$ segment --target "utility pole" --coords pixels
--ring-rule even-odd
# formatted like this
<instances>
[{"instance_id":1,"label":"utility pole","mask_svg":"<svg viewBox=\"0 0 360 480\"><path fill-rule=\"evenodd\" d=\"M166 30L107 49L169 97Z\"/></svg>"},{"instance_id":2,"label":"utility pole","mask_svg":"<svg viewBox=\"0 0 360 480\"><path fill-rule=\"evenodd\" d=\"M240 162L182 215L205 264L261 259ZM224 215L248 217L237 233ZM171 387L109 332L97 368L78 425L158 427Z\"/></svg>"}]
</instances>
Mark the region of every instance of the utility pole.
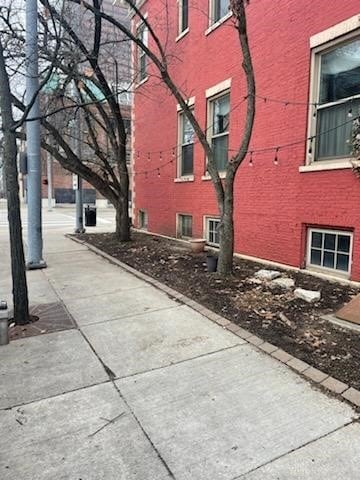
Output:
<instances>
[{"instance_id":1,"label":"utility pole","mask_svg":"<svg viewBox=\"0 0 360 480\"><path fill-rule=\"evenodd\" d=\"M40 120L30 120L40 116L40 106L38 94L39 84L38 53L38 22L37 17L38 11L37 4L37 0L26 0L26 102L28 105L36 94L36 98L29 112L26 127L27 142L28 176L27 188L28 196L28 241L27 264L27 269L37 269L46 267L46 264L42 257L43 241L42 242L41 181L40 131Z\"/></svg>"},{"instance_id":2,"label":"utility pole","mask_svg":"<svg viewBox=\"0 0 360 480\"><path fill-rule=\"evenodd\" d=\"M83 202L82 179L80 176L77 176L77 182L75 194L76 198L76 222L75 233L85 233L85 230L83 222ZM75 127L75 133L76 151L77 155L80 160L82 159L82 134L81 127L82 129L81 120L81 113L80 108L77 112L74 125ZM78 100L81 101L81 99Z\"/></svg>"}]
</instances>

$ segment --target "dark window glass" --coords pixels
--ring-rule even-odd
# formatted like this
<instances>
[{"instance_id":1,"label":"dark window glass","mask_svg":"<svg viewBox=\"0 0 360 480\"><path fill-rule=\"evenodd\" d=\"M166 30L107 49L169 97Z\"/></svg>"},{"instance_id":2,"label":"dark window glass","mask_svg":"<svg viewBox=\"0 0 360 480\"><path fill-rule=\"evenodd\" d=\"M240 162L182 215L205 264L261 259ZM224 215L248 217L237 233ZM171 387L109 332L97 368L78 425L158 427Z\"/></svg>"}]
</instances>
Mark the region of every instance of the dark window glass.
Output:
<instances>
[{"instance_id":1,"label":"dark window glass","mask_svg":"<svg viewBox=\"0 0 360 480\"><path fill-rule=\"evenodd\" d=\"M349 269L349 256L344 254L338 254L337 257L337 263L336 268L337 270L348 271Z\"/></svg>"},{"instance_id":2,"label":"dark window glass","mask_svg":"<svg viewBox=\"0 0 360 480\"><path fill-rule=\"evenodd\" d=\"M180 236L183 237L191 237L192 235L192 216L188 215L181 215L179 216L180 230Z\"/></svg>"},{"instance_id":3,"label":"dark window glass","mask_svg":"<svg viewBox=\"0 0 360 480\"><path fill-rule=\"evenodd\" d=\"M317 248L322 248L322 236L323 234L319 232L312 232L312 239L311 246Z\"/></svg>"},{"instance_id":4,"label":"dark window glass","mask_svg":"<svg viewBox=\"0 0 360 480\"><path fill-rule=\"evenodd\" d=\"M346 235L339 235L338 238L338 251L349 253L350 251L350 236Z\"/></svg>"},{"instance_id":5,"label":"dark window glass","mask_svg":"<svg viewBox=\"0 0 360 480\"><path fill-rule=\"evenodd\" d=\"M323 266L327 268L334 268L335 256L336 255L332 252L330 252L324 251L323 258Z\"/></svg>"},{"instance_id":6,"label":"dark window glass","mask_svg":"<svg viewBox=\"0 0 360 480\"><path fill-rule=\"evenodd\" d=\"M228 160L228 136L227 135L213 138L212 143L215 159L215 163L219 171L224 171L226 168Z\"/></svg>"},{"instance_id":7,"label":"dark window glass","mask_svg":"<svg viewBox=\"0 0 360 480\"><path fill-rule=\"evenodd\" d=\"M310 263L314 265L321 265L321 250L311 249L311 256Z\"/></svg>"},{"instance_id":8,"label":"dark window glass","mask_svg":"<svg viewBox=\"0 0 360 480\"><path fill-rule=\"evenodd\" d=\"M181 17L181 24L180 33L184 31L188 28L188 19L189 11L188 4L188 0L182 0Z\"/></svg>"},{"instance_id":9,"label":"dark window glass","mask_svg":"<svg viewBox=\"0 0 360 480\"><path fill-rule=\"evenodd\" d=\"M182 146L182 155L181 170L181 174L182 176L191 175L193 174L193 144L188 144L190 145L186 145Z\"/></svg>"},{"instance_id":10,"label":"dark window glass","mask_svg":"<svg viewBox=\"0 0 360 480\"><path fill-rule=\"evenodd\" d=\"M325 249L330 250L335 250L336 240L336 235L334 234L325 234L324 247Z\"/></svg>"},{"instance_id":11,"label":"dark window glass","mask_svg":"<svg viewBox=\"0 0 360 480\"><path fill-rule=\"evenodd\" d=\"M213 0L213 21L214 23L218 21L226 15L229 11L229 0Z\"/></svg>"}]
</instances>

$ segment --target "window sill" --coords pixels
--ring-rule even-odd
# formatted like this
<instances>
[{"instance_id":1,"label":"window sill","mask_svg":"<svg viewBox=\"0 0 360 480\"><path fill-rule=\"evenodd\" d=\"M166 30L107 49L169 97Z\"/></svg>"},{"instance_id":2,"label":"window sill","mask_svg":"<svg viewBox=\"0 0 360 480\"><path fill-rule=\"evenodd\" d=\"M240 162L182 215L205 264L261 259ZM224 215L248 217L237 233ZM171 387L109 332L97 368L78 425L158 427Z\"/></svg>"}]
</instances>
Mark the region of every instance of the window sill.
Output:
<instances>
[{"instance_id":1,"label":"window sill","mask_svg":"<svg viewBox=\"0 0 360 480\"><path fill-rule=\"evenodd\" d=\"M193 182L194 180L194 176L192 175L190 176L178 177L174 179L174 182L177 183L182 183Z\"/></svg>"},{"instance_id":2,"label":"window sill","mask_svg":"<svg viewBox=\"0 0 360 480\"><path fill-rule=\"evenodd\" d=\"M319 161L303 166L298 167L300 173L312 172L332 170L351 169L353 166L350 159L346 158L344 159L328 161Z\"/></svg>"},{"instance_id":3,"label":"window sill","mask_svg":"<svg viewBox=\"0 0 360 480\"><path fill-rule=\"evenodd\" d=\"M135 88L138 88L139 87L148 81L149 77L150 76L146 76L146 77L136 84Z\"/></svg>"},{"instance_id":4,"label":"window sill","mask_svg":"<svg viewBox=\"0 0 360 480\"><path fill-rule=\"evenodd\" d=\"M207 181L211 180L211 176L207 174L206 174L201 177L201 180ZM219 175L220 179L225 179L226 177L226 173L225 171L223 172L219 172Z\"/></svg>"},{"instance_id":5,"label":"window sill","mask_svg":"<svg viewBox=\"0 0 360 480\"><path fill-rule=\"evenodd\" d=\"M209 26L207 30L205 31L205 35L209 35L210 33L216 29L221 25L227 20L232 17L233 14L232 11L229 11L226 15L216 22Z\"/></svg>"},{"instance_id":6,"label":"window sill","mask_svg":"<svg viewBox=\"0 0 360 480\"><path fill-rule=\"evenodd\" d=\"M330 277L330 276L335 279L344 279L348 280L350 277L350 272L344 272L330 268L322 267L318 267L314 265L308 264L306 267L307 270L318 273L318 274L322 274L325 276Z\"/></svg>"},{"instance_id":7,"label":"window sill","mask_svg":"<svg viewBox=\"0 0 360 480\"><path fill-rule=\"evenodd\" d=\"M181 40L184 36L189 33L189 27L187 28L183 31L176 37L175 42L177 42Z\"/></svg>"}]
</instances>

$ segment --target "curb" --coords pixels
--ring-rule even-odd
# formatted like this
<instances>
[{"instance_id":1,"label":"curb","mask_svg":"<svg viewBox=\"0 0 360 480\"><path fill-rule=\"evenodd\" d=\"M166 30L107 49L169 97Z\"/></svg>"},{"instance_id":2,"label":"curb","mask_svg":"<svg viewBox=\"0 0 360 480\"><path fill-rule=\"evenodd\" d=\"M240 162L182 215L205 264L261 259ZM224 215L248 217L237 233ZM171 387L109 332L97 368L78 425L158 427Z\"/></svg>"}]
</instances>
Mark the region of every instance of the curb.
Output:
<instances>
[{"instance_id":1,"label":"curb","mask_svg":"<svg viewBox=\"0 0 360 480\"><path fill-rule=\"evenodd\" d=\"M238 336L243 340L265 354L269 355L318 386L320 386L332 394L340 397L356 407L360 407L360 391L313 367L272 344L267 342L236 324L221 316L175 290L147 275L122 262L92 245L71 235L67 234L67 238L86 247L91 251L126 271L143 280L160 290L164 292L176 300L190 307L221 327Z\"/></svg>"}]
</instances>

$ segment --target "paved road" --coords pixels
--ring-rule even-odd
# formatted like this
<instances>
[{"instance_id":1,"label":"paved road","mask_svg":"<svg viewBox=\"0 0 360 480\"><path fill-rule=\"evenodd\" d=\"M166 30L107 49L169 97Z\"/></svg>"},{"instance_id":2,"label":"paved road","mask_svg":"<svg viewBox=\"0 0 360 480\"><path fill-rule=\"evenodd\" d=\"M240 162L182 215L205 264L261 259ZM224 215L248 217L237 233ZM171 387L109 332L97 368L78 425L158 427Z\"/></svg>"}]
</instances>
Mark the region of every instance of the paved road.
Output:
<instances>
[{"instance_id":1,"label":"paved road","mask_svg":"<svg viewBox=\"0 0 360 480\"><path fill-rule=\"evenodd\" d=\"M348 405L325 395L284 365L184 305L180 304L152 286L92 253L83 246L64 238L60 227L46 229L45 238L47 269L28 272L31 302L36 304L62 302L76 321L78 328L15 341L0 349L0 479L5 480L254 480L357 480L359 476L360 427L355 411ZM0 231L0 251L2 255L0 289L10 297L9 266L7 235Z\"/></svg>"}]
</instances>

